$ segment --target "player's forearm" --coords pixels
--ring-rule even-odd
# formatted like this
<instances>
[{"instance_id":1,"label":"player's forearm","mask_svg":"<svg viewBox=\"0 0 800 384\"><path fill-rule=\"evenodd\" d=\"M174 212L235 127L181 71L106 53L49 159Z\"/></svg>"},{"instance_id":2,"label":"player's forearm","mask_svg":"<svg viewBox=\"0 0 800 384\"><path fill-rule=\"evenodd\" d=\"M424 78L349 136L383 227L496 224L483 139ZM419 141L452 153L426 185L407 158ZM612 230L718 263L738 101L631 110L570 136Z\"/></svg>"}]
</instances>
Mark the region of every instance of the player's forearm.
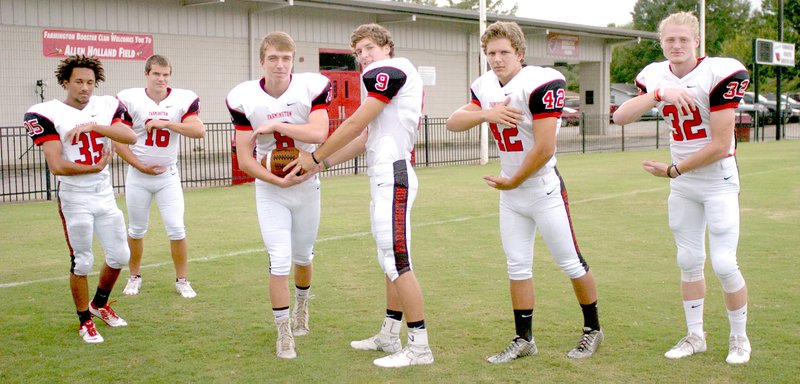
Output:
<instances>
[{"instance_id":1,"label":"player's forearm","mask_svg":"<svg viewBox=\"0 0 800 384\"><path fill-rule=\"evenodd\" d=\"M733 133L735 122L735 113L733 109L726 109L719 111L711 112L709 122L712 140L702 148L685 159L676 164L678 171L682 173L701 168L725 158L729 156L734 135Z\"/></svg>"},{"instance_id":2,"label":"player's forearm","mask_svg":"<svg viewBox=\"0 0 800 384\"><path fill-rule=\"evenodd\" d=\"M102 125L95 125L92 130L116 142L127 144L135 144L137 139L135 132L131 128L124 124L120 123L117 123L110 126Z\"/></svg>"},{"instance_id":3,"label":"player's forearm","mask_svg":"<svg viewBox=\"0 0 800 384\"><path fill-rule=\"evenodd\" d=\"M281 123L276 127L276 131L284 135L303 142L313 144L320 144L324 142L327 137L328 130L327 119L326 119L324 124L320 123L297 124Z\"/></svg>"},{"instance_id":4,"label":"player's forearm","mask_svg":"<svg viewBox=\"0 0 800 384\"><path fill-rule=\"evenodd\" d=\"M175 122L171 121L167 123L166 128L173 131L178 133L186 137L193 138L205 138L205 127L203 122L199 120L193 121Z\"/></svg>"},{"instance_id":5,"label":"player's forearm","mask_svg":"<svg viewBox=\"0 0 800 384\"><path fill-rule=\"evenodd\" d=\"M114 147L118 155L126 162L131 166L139 170L141 170L144 166L144 165L132 151L128 145L116 142L114 142Z\"/></svg>"},{"instance_id":6,"label":"player's forearm","mask_svg":"<svg viewBox=\"0 0 800 384\"><path fill-rule=\"evenodd\" d=\"M449 131L458 132L464 131L472 128L484 122L486 120L483 116L482 110L477 110L473 111L464 109L463 108L453 112L446 122L446 127Z\"/></svg>"},{"instance_id":7,"label":"player's forearm","mask_svg":"<svg viewBox=\"0 0 800 384\"><path fill-rule=\"evenodd\" d=\"M555 153L555 146L547 146L543 145L539 146L535 145L525 158L517 171L510 179L514 185L520 185L526 181L532 175L539 171L552 157Z\"/></svg>"},{"instance_id":8,"label":"player's forearm","mask_svg":"<svg viewBox=\"0 0 800 384\"><path fill-rule=\"evenodd\" d=\"M657 105L657 101L656 101L654 92L640 95L629 100L624 103L614 112L613 117L614 122L619 125L626 125L638 121L642 115Z\"/></svg>"},{"instance_id":9,"label":"player's forearm","mask_svg":"<svg viewBox=\"0 0 800 384\"><path fill-rule=\"evenodd\" d=\"M362 135L355 139L339 150L325 159L326 165L332 167L350 160L365 152L366 150L366 134L362 132Z\"/></svg>"}]
</instances>

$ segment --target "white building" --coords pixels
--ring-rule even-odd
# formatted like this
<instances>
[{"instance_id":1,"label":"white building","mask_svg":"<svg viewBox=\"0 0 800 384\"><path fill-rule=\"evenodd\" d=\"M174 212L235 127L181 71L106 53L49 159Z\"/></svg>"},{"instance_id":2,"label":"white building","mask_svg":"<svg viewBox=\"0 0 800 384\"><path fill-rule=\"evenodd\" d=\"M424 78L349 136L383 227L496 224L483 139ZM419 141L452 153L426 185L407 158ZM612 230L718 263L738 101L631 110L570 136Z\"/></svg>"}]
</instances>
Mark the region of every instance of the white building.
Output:
<instances>
[{"instance_id":1,"label":"white building","mask_svg":"<svg viewBox=\"0 0 800 384\"><path fill-rule=\"evenodd\" d=\"M419 67L428 83L426 87L425 114L434 117L445 117L469 100L468 85L479 75L478 12L374 0L225 0L4 0L0 0L0 126L19 126L24 112L40 100L63 99L65 94L55 80L54 71L63 54L84 49L106 56L134 56L103 59L107 79L94 94L115 94L124 88L144 86L143 70L145 57L135 57L151 51L169 57L173 66L172 86L191 89L199 94L202 102L201 116L205 122L225 122L229 120L224 100L228 91L238 83L261 76L257 52L260 39L270 31L281 30L291 34L298 44L295 62L295 72L319 71L328 68L337 70L325 73L334 81L336 96L342 103L346 97L358 103L360 91L356 69L349 52L349 34L357 25L375 21L387 27L395 39L397 56L406 57ZM612 45L657 38L655 33L569 24L489 14L489 23L496 20L515 21L525 30L527 41L526 63L538 65L579 64L581 110L588 113L608 113L610 99L609 69ZM333 106L331 116L338 117L343 110Z\"/></svg>"}]
</instances>

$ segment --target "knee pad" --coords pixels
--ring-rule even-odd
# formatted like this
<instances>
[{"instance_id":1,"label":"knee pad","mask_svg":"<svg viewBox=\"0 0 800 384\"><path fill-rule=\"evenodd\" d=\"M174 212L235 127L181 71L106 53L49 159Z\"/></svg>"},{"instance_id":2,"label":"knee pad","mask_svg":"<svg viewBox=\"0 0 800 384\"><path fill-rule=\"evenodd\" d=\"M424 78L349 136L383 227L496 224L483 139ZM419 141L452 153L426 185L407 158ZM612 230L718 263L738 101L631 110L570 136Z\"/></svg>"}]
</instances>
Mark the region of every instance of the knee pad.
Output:
<instances>
[{"instance_id":1,"label":"knee pad","mask_svg":"<svg viewBox=\"0 0 800 384\"><path fill-rule=\"evenodd\" d=\"M704 267L705 261L705 255L701 253L702 254L695 254L691 251L679 249L677 253L677 262L678 266L682 272L689 272L702 271Z\"/></svg>"},{"instance_id":2,"label":"knee pad","mask_svg":"<svg viewBox=\"0 0 800 384\"><path fill-rule=\"evenodd\" d=\"M87 276L91 271L93 264L93 256L91 253L80 255L76 253L73 258L71 272L78 276Z\"/></svg>"},{"instance_id":3,"label":"knee pad","mask_svg":"<svg viewBox=\"0 0 800 384\"><path fill-rule=\"evenodd\" d=\"M313 252L307 255L294 255L293 260L294 264L302 266L307 266L312 264L314 256Z\"/></svg>"},{"instance_id":4,"label":"knee pad","mask_svg":"<svg viewBox=\"0 0 800 384\"><path fill-rule=\"evenodd\" d=\"M291 264L289 257L273 258L270 254L270 274L278 276L287 276L290 274Z\"/></svg>"},{"instance_id":5,"label":"knee pad","mask_svg":"<svg viewBox=\"0 0 800 384\"><path fill-rule=\"evenodd\" d=\"M129 227L128 232L128 236L132 238L133 239L143 239L147 231L147 228L139 228Z\"/></svg>"},{"instance_id":6,"label":"knee pad","mask_svg":"<svg viewBox=\"0 0 800 384\"><path fill-rule=\"evenodd\" d=\"M510 259L507 262L507 273L510 280L525 280L533 278L532 263L520 262L522 263L514 262Z\"/></svg>"},{"instance_id":7,"label":"knee pad","mask_svg":"<svg viewBox=\"0 0 800 384\"><path fill-rule=\"evenodd\" d=\"M723 276L721 275L717 275L721 283L723 291L726 293L732 293L736 292L740 290L745 287L745 282L741 273L738 269L734 272Z\"/></svg>"},{"instance_id":8,"label":"knee pad","mask_svg":"<svg viewBox=\"0 0 800 384\"><path fill-rule=\"evenodd\" d=\"M558 264L561 270L572 280L579 278L586 274L588 270L588 265L582 263L580 258L563 261L559 261Z\"/></svg>"},{"instance_id":9,"label":"knee pad","mask_svg":"<svg viewBox=\"0 0 800 384\"><path fill-rule=\"evenodd\" d=\"M172 241L179 240L183 240L186 236L185 226L177 226L175 227L166 227L165 229L168 239Z\"/></svg>"},{"instance_id":10,"label":"knee pad","mask_svg":"<svg viewBox=\"0 0 800 384\"><path fill-rule=\"evenodd\" d=\"M700 281L704 279L704 272L702 269L695 271L687 271L681 270L681 281L686 282L693 282Z\"/></svg>"},{"instance_id":11,"label":"knee pad","mask_svg":"<svg viewBox=\"0 0 800 384\"><path fill-rule=\"evenodd\" d=\"M127 243L123 242L117 246L112 249L106 251L106 263L110 267L114 269L121 269L129 265L130 257L130 250Z\"/></svg>"}]
</instances>

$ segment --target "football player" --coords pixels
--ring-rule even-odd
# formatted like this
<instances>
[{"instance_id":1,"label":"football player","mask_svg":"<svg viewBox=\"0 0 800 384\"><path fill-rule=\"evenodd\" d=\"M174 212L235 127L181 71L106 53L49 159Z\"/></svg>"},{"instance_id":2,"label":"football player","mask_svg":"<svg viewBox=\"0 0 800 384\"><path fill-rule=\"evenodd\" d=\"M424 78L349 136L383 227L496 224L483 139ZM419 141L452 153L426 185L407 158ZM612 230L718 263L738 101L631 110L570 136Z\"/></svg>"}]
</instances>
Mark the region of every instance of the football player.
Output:
<instances>
[{"instance_id":1,"label":"football player","mask_svg":"<svg viewBox=\"0 0 800 384\"><path fill-rule=\"evenodd\" d=\"M235 129L236 151L241 169L255 179L257 213L263 240L269 256L269 294L278 335L276 351L278 357L288 359L296 358L294 337L309 334L309 304L314 244L318 231L320 216L320 176L308 174L300 176L294 171L281 178L273 174L260 164L260 160L272 149L291 147L311 151L328 136L328 107L330 103L330 81L318 73L292 73L296 46L292 38L284 32L272 32L263 39L260 48L260 62L265 75L259 80L247 81L236 86L229 93L226 100ZM290 304L288 278L292 265L294 263L295 306L290 318ZM252 158L255 145L258 158Z\"/></svg>"},{"instance_id":2,"label":"football player","mask_svg":"<svg viewBox=\"0 0 800 384\"><path fill-rule=\"evenodd\" d=\"M672 130L670 142L671 164L650 160L643 161L643 169L655 176L670 179L670 194L668 200L669 224L677 246L677 262L680 269L684 313L688 330L687 335L665 354L666 358L677 359L707 350L703 326L703 310L706 287L704 276L706 229L712 267L721 284L730 324L728 364L742 364L749 361L751 349L746 333L747 309L747 290L736 256L739 233L739 176L736 162L734 133L735 111L749 83L747 69L735 59L714 57L697 58L696 51L699 44L699 22L692 13L682 12L670 15L660 23L659 32L662 51L667 60L648 65L635 78L641 94L625 103L613 114L616 124L626 124L636 121L644 112L656 106Z\"/></svg>"},{"instance_id":3,"label":"football player","mask_svg":"<svg viewBox=\"0 0 800 384\"><path fill-rule=\"evenodd\" d=\"M488 27L481 38L481 46L487 57L491 70L474 81L471 87L472 100L449 117L446 124L450 131L464 131L484 122L488 123L499 149L501 168L500 176L485 176L484 180L489 186L500 190L499 221L501 238L506 257L516 335L504 350L487 358L490 363L505 363L521 357L536 354L537 349L532 332L532 320L535 301L533 283L533 248L536 229L540 231L556 263L570 279L584 318L582 334L576 346L566 355L571 358L584 358L592 356L603 340L597 309L597 295L593 274L580 252L571 222L565 185L556 167L556 137L559 130L566 93L565 77L554 69L524 65L526 42L520 27L514 22L496 22Z\"/></svg>"},{"instance_id":4,"label":"football player","mask_svg":"<svg viewBox=\"0 0 800 384\"><path fill-rule=\"evenodd\" d=\"M123 293L127 295L138 295L142 282L140 271L143 249L143 239L148 227L151 201L156 200L170 243L170 249L176 273L175 290L185 299L197 296L188 279L188 249L184 219L184 199L178 165L181 135L192 138L204 138L205 128L198 115L200 106L198 96L190 90L170 88L171 66L166 57L154 54L146 61L144 74L147 82L147 88L130 88L122 91L116 96L126 107L133 121L133 128L137 135L137 143L131 146L119 143L115 145L118 154L129 164L126 180L126 200L128 216L128 242L131 252L129 267L130 275Z\"/></svg>"},{"instance_id":5,"label":"football player","mask_svg":"<svg viewBox=\"0 0 800 384\"><path fill-rule=\"evenodd\" d=\"M102 63L95 57L76 55L62 60L55 72L57 81L68 92L65 101L53 100L31 106L24 117L24 125L28 134L36 145L42 146L49 170L57 176L59 209L70 254L70 287L79 319L79 334L86 343L99 343L104 341L90 317L98 317L112 327L128 325L109 306L108 299L121 270L128 262L130 254L125 238L125 226L123 214L116 204L108 164L113 156L111 141L130 144L136 141L135 133L130 128L131 123L123 105L114 96L93 96L93 91L105 78ZM89 302L88 277L94 261L92 247L95 233L105 252L105 263L101 269L97 289L93 300Z\"/></svg>"},{"instance_id":6,"label":"football player","mask_svg":"<svg viewBox=\"0 0 800 384\"><path fill-rule=\"evenodd\" d=\"M433 363L424 316L423 295L411 264L411 238L410 213L418 188L418 181L410 161L422 112L423 96L422 81L413 64L407 58L394 58L394 43L388 30L378 24L367 24L357 27L351 34L351 47L362 68L362 96L366 95L357 111L340 125L327 141L312 153L303 153L295 163L307 171L315 171L347 161L366 151L371 196L370 211L373 236L377 244L377 258L385 276L386 294L386 315L379 332L371 338L350 342L354 349L385 351L393 354L374 360L374 364L381 367L401 367ZM401 347L400 336L401 320L405 312L408 331L408 342L405 348Z\"/></svg>"}]
</instances>

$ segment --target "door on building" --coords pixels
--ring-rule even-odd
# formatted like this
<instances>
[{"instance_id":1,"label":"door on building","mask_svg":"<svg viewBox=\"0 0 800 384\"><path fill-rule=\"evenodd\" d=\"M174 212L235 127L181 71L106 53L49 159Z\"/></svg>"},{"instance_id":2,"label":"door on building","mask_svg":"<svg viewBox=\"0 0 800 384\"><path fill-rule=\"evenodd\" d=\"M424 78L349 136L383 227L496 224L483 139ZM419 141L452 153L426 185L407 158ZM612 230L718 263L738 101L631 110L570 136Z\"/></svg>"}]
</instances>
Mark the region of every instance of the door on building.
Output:
<instances>
[{"instance_id":1,"label":"door on building","mask_svg":"<svg viewBox=\"0 0 800 384\"><path fill-rule=\"evenodd\" d=\"M352 115L360 105L361 92L360 83L360 75L356 61L351 51L347 50L333 49L319 49L319 59L320 73L330 79L331 83L331 102L328 108L328 113L331 120L331 126L330 133L332 133L341 121Z\"/></svg>"}]
</instances>

